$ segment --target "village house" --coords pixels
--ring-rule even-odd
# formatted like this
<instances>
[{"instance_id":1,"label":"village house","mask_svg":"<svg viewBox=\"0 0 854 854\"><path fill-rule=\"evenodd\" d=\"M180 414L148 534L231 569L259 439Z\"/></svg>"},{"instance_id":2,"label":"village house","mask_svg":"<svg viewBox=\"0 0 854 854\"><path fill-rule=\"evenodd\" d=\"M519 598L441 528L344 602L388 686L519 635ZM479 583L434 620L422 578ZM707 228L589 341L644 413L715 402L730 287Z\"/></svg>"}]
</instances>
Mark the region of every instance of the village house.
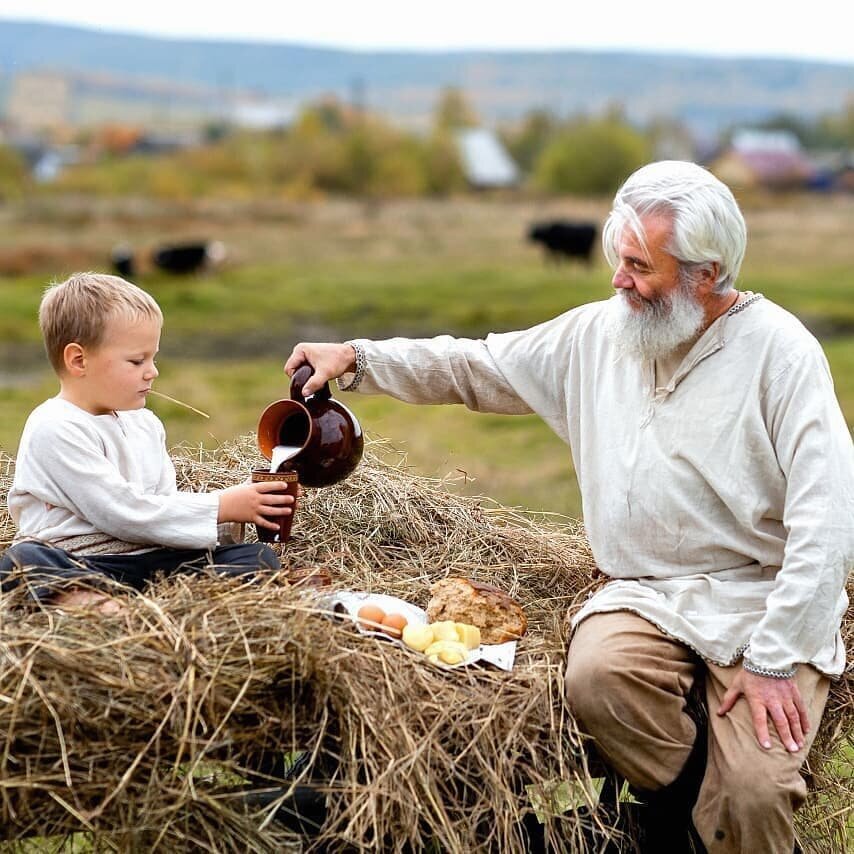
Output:
<instances>
[{"instance_id":1,"label":"village house","mask_svg":"<svg viewBox=\"0 0 854 854\"><path fill-rule=\"evenodd\" d=\"M808 188L816 170L793 133L785 131L740 130L734 134L730 146L708 165L712 172L724 182L734 188L751 189L761 188L778 190Z\"/></svg>"}]
</instances>

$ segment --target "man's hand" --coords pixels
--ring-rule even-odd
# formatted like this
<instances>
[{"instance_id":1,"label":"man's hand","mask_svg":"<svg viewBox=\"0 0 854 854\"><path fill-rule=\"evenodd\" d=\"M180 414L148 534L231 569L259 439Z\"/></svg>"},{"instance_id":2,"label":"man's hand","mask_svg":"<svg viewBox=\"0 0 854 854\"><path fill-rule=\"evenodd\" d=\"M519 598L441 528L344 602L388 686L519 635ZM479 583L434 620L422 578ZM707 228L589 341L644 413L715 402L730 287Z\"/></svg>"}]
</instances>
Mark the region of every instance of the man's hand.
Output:
<instances>
[{"instance_id":1,"label":"man's hand","mask_svg":"<svg viewBox=\"0 0 854 854\"><path fill-rule=\"evenodd\" d=\"M807 711L794 680L761 676L741 668L724 697L717 714L723 717L731 710L740 696L744 695L749 706L757 739L763 748L771 749L768 725L768 716L773 721L782 742L790 752L795 753L804 746L804 736L810 729Z\"/></svg>"},{"instance_id":2,"label":"man's hand","mask_svg":"<svg viewBox=\"0 0 854 854\"><path fill-rule=\"evenodd\" d=\"M313 367L314 373L302 388L304 396L309 396L323 387L325 383L355 370L355 351L351 345L336 343L299 343L294 348L284 367L285 373L290 377L302 365L308 363Z\"/></svg>"}]
</instances>

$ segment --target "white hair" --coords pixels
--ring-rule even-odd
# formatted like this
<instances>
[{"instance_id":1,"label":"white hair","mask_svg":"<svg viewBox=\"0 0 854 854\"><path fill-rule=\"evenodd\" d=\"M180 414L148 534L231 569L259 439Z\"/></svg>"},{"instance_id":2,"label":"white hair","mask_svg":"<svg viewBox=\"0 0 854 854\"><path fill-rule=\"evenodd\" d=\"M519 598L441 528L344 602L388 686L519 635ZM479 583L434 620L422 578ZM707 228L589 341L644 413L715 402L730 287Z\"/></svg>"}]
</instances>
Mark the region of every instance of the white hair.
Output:
<instances>
[{"instance_id":1,"label":"white hair","mask_svg":"<svg viewBox=\"0 0 854 854\"><path fill-rule=\"evenodd\" d=\"M646 252L643 217L663 213L672 215L672 232L666 249L688 271L717 261L719 269L714 291L723 293L735 284L745 253L747 234L744 218L730 189L707 170L693 163L684 161L658 161L640 168L629 177L616 194L611 211L603 229L603 249L609 264L615 269L619 264L619 243L624 230L631 229Z\"/></svg>"}]
</instances>

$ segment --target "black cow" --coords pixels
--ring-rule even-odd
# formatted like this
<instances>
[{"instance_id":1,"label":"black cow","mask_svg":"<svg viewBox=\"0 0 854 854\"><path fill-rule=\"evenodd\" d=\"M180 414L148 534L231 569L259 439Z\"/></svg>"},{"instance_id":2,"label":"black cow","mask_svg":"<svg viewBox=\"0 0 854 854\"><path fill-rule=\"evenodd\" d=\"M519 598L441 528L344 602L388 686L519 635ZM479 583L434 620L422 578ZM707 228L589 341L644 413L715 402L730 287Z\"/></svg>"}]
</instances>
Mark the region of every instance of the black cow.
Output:
<instances>
[{"instance_id":1,"label":"black cow","mask_svg":"<svg viewBox=\"0 0 854 854\"><path fill-rule=\"evenodd\" d=\"M151 252L150 265L164 272L176 275L195 274L218 264L225 258L225 247L220 241L201 241L161 245ZM112 255L113 266L117 273L127 278L132 277L141 271L134 254L128 245L122 244L114 249Z\"/></svg>"},{"instance_id":2,"label":"black cow","mask_svg":"<svg viewBox=\"0 0 854 854\"><path fill-rule=\"evenodd\" d=\"M204 269L221 261L224 256L224 247L220 242L191 242L161 246L152 253L152 263L162 271L174 274L190 274L199 272Z\"/></svg>"},{"instance_id":3,"label":"black cow","mask_svg":"<svg viewBox=\"0 0 854 854\"><path fill-rule=\"evenodd\" d=\"M547 222L536 223L530 227L528 234L529 241L543 244L546 259L557 262L575 257L581 259L588 265L592 263L592 249L597 233L596 224L583 222L577 223L558 220Z\"/></svg>"}]
</instances>

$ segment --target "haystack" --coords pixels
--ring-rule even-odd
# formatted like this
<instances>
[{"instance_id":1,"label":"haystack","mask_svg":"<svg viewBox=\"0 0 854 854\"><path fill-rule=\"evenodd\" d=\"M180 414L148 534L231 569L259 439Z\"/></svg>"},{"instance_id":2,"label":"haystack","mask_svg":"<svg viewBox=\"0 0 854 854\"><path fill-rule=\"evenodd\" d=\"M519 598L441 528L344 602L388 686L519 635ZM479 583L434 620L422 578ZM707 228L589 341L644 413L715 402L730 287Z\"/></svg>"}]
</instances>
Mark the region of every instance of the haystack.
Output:
<instances>
[{"instance_id":1,"label":"haystack","mask_svg":"<svg viewBox=\"0 0 854 854\"><path fill-rule=\"evenodd\" d=\"M306 494L283 558L287 568L326 567L338 589L391 593L424 607L432 581L458 573L496 584L523 602L530 623L512 673L473 667L444 672L394 644L359 634L351 624L333 619L324 589L289 584L286 571L251 584L201 575L160 581L147 595L131 596L126 612L114 618L23 606L15 592L0 607L0 816L7 840L81 833L95 850L184 851L380 850L385 851L525 851L524 822L541 818L554 851L584 852L587 827L602 820L597 812L565 809L572 785L590 788L586 758L562 691L566 612L579 604L593 582L593 563L580 525L569 521L522 514L483 499L461 497L441 482L416 476L376 442L347 483ZM835 684L810 765L812 796L798 820L805 851L842 851L852 800L851 758L854 753L854 672ZM201 490L231 485L260 463L252 436L214 451L178 449L174 456L182 487ZM281 766L302 756L294 782L319 786L328 796L329 814L320 836L302 841L273 816L280 803ZM8 490L15 461L0 457L0 494ZM0 549L13 536L9 516L1 516ZM850 644L853 618L850 610L844 628ZM272 801L246 796L270 790Z\"/></svg>"}]
</instances>

